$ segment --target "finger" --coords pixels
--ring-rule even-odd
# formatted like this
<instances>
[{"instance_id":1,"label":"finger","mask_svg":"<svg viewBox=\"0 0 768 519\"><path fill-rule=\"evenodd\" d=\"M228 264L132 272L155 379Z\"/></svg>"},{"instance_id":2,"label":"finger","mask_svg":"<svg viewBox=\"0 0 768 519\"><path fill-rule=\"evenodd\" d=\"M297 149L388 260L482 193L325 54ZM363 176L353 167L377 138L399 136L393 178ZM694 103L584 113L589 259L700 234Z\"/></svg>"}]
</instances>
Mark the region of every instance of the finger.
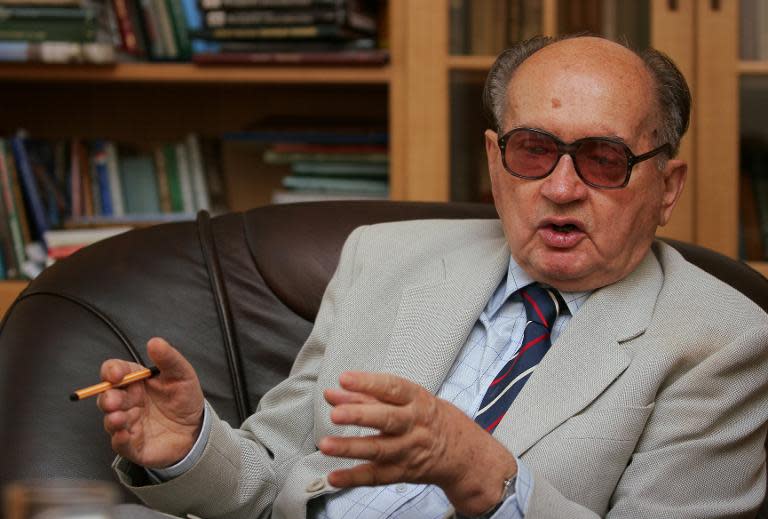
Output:
<instances>
[{"instance_id":1,"label":"finger","mask_svg":"<svg viewBox=\"0 0 768 519\"><path fill-rule=\"evenodd\" d=\"M381 465L370 463L363 463L354 467L331 472L328 476L328 482L335 487L340 488L345 488L361 486L377 486L401 482L405 481L403 470L399 467L395 465Z\"/></svg>"},{"instance_id":2,"label":"finger","mask_svg":"<svg viewBox=\"0 0 768 519\"><path fill-rule=\"evenodd\" d=\"M401 437L390 437L379 435L358 437L340 437L332 436L323 438L318 447L325 454L330 456L366 460L372 461L383 464L401 461L405 454L405 443Z\"/></svg>"},{"instance_id":3,"label":"finger","mask_svg":"<svg viewBox=\"0 0 768 519\"><path fill-rule=\"evenodd\" d=\"M412 401L423 388L407 380L387 373L354 372L350 371L341 374L339 380L341 387L349 391L358 392L372 396L382 401L398 405L403 405Z\"/></svg>"},{"instance_id":4,"label":"finger","mask_svg":"<svg viewBox=\"0 0 768 519\"><path fill-rule=\"evenodd\" d=\"M124 411L115 411L105 415L103 419L103 427L108 434L113 435L119 431L126 430L128 427L128 414Z\"/></svg>"},{"instance_id":5,"label":"finger","mask_svg":"<svg viewBox=\"0 0 768 519\"><path fill-rule=\"evenodd\" d=\"M401 435L407 433L413 426L413 418L409 410L404 407L378 403L372 404L343 404L331 410L331 421L338 425L355 425L374 428L387 435Z\"/></svg>"},{"instance_id":6,"label":"finger","mask_svg":"<svg viewBox=\"0 0 768 519\"><path fill-rule=\"evenodd\" d=\"M154 364L160 371L163 378L170 379L188 379L194 371L191 365L184 357L181 353L172 346L164 339L158 337L154 337L147 342L147 352L149 357Z\"/></svg>"},{"instance_id":7,"label":"finger","mask_svg":"<svg viewBox=\"0 0 768 519\"><path fill-rule=\"evenodd\" d=\"M100 376L102 380L110 382L114 384L118 383L125 375L143 368L139 364L119 359L110 359L103 362L100 371Z\"/></svg>"},{"instance_id":8,"label":"finger","mask_svg":"<svg viewBox=\"0 0 768 519\"><path fill-rule=\"evenodd\" d=\"M329 388L324 391L324 396L326 400L330 405L334 406L357 403L361 404L364 403L375 403L379 401L371 396L360 393L352 392L336 388Z\"/></svg>"}]
</instances>

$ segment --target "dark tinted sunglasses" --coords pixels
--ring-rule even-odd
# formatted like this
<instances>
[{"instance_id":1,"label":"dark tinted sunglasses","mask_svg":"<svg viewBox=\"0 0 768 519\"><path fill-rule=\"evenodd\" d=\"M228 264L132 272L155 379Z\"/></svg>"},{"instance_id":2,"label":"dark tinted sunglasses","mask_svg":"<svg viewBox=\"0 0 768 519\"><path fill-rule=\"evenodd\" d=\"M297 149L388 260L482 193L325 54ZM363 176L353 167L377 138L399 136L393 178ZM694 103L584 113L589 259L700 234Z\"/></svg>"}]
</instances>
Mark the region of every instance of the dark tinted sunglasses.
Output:
<instances>
[{"instance_id":1,"label":"dark tinted sunglasses","mask_svg":"<svg viewBox=\"0 0 768 519\"><path fill-rule=\"evenodd\" d=\"M529 128L516 128L501 136L498 140L503 165L507 172L517 177L525 179L541 179L551 174L562 156L568 154L572 158L577 175L588 185L602 189L614 189L623 188L628 184L633 166L664 152L671 153L671 147L668 143L641 155L634 155L627 145L620 141L606 137L586 137L567 144L563 142L555 136L541 130Z\"/></svg>"}]
</instances>

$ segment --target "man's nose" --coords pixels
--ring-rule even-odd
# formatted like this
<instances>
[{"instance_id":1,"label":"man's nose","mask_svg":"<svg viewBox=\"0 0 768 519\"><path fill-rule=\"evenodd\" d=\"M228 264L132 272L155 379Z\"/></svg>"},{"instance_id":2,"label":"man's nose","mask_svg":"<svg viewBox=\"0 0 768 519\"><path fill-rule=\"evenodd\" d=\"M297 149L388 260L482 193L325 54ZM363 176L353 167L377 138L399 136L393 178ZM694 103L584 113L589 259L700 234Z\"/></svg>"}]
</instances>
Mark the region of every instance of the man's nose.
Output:
<instances>
[{"instance_id":1,"label":"man's nose","mask_svg":"<svg viewBox=\"0 0 768 519\"><path fill-rule=\"evenodd\" d=\"M585 199L588 192L588 187L577 174L572 157L568 154L564 154L559 160L551 174L545 178L541 186L541 194L553 202L559 204L564 204Z\"/></svg>"}]
</instances>

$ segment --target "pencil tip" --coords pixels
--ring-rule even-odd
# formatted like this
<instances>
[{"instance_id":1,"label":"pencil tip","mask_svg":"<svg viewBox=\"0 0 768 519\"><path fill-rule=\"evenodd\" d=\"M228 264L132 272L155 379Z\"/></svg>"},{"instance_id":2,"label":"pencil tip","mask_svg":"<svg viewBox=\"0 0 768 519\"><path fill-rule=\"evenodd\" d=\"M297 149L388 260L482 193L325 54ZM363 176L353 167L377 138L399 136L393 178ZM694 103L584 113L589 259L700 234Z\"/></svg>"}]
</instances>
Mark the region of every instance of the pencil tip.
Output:
<instances>
[{"instance_id":1,"label":"pencil tip","mask_svg":"<svg viewBox=\"0 0 768 519\"><path fill-rule=\"evenodd\" d=\"M75 393L73 393L69 395L69 400L72 401L78 401L79 399L77 394Z\"/></svg>"}]
</instances>

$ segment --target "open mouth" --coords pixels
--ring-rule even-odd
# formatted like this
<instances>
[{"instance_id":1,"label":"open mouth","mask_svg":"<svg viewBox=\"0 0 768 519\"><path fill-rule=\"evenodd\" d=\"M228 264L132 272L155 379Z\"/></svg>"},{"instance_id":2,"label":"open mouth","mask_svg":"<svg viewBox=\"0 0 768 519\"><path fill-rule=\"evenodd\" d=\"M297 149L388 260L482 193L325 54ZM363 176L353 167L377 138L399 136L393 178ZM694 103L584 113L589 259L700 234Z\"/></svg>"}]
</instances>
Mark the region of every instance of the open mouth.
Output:
<instances>
[{"instance_id":1,"label":"open mouth","mask_svg":"<svg viewBox=\"0 0 768 519\"><path fill-rule=\"evenodd\" d=\"M573 224L569 224L561 225L551 224L550 226L553 230L557 232L568 233L570 232L579 230L577 226Z\"/></svg>"}]
</instances>

